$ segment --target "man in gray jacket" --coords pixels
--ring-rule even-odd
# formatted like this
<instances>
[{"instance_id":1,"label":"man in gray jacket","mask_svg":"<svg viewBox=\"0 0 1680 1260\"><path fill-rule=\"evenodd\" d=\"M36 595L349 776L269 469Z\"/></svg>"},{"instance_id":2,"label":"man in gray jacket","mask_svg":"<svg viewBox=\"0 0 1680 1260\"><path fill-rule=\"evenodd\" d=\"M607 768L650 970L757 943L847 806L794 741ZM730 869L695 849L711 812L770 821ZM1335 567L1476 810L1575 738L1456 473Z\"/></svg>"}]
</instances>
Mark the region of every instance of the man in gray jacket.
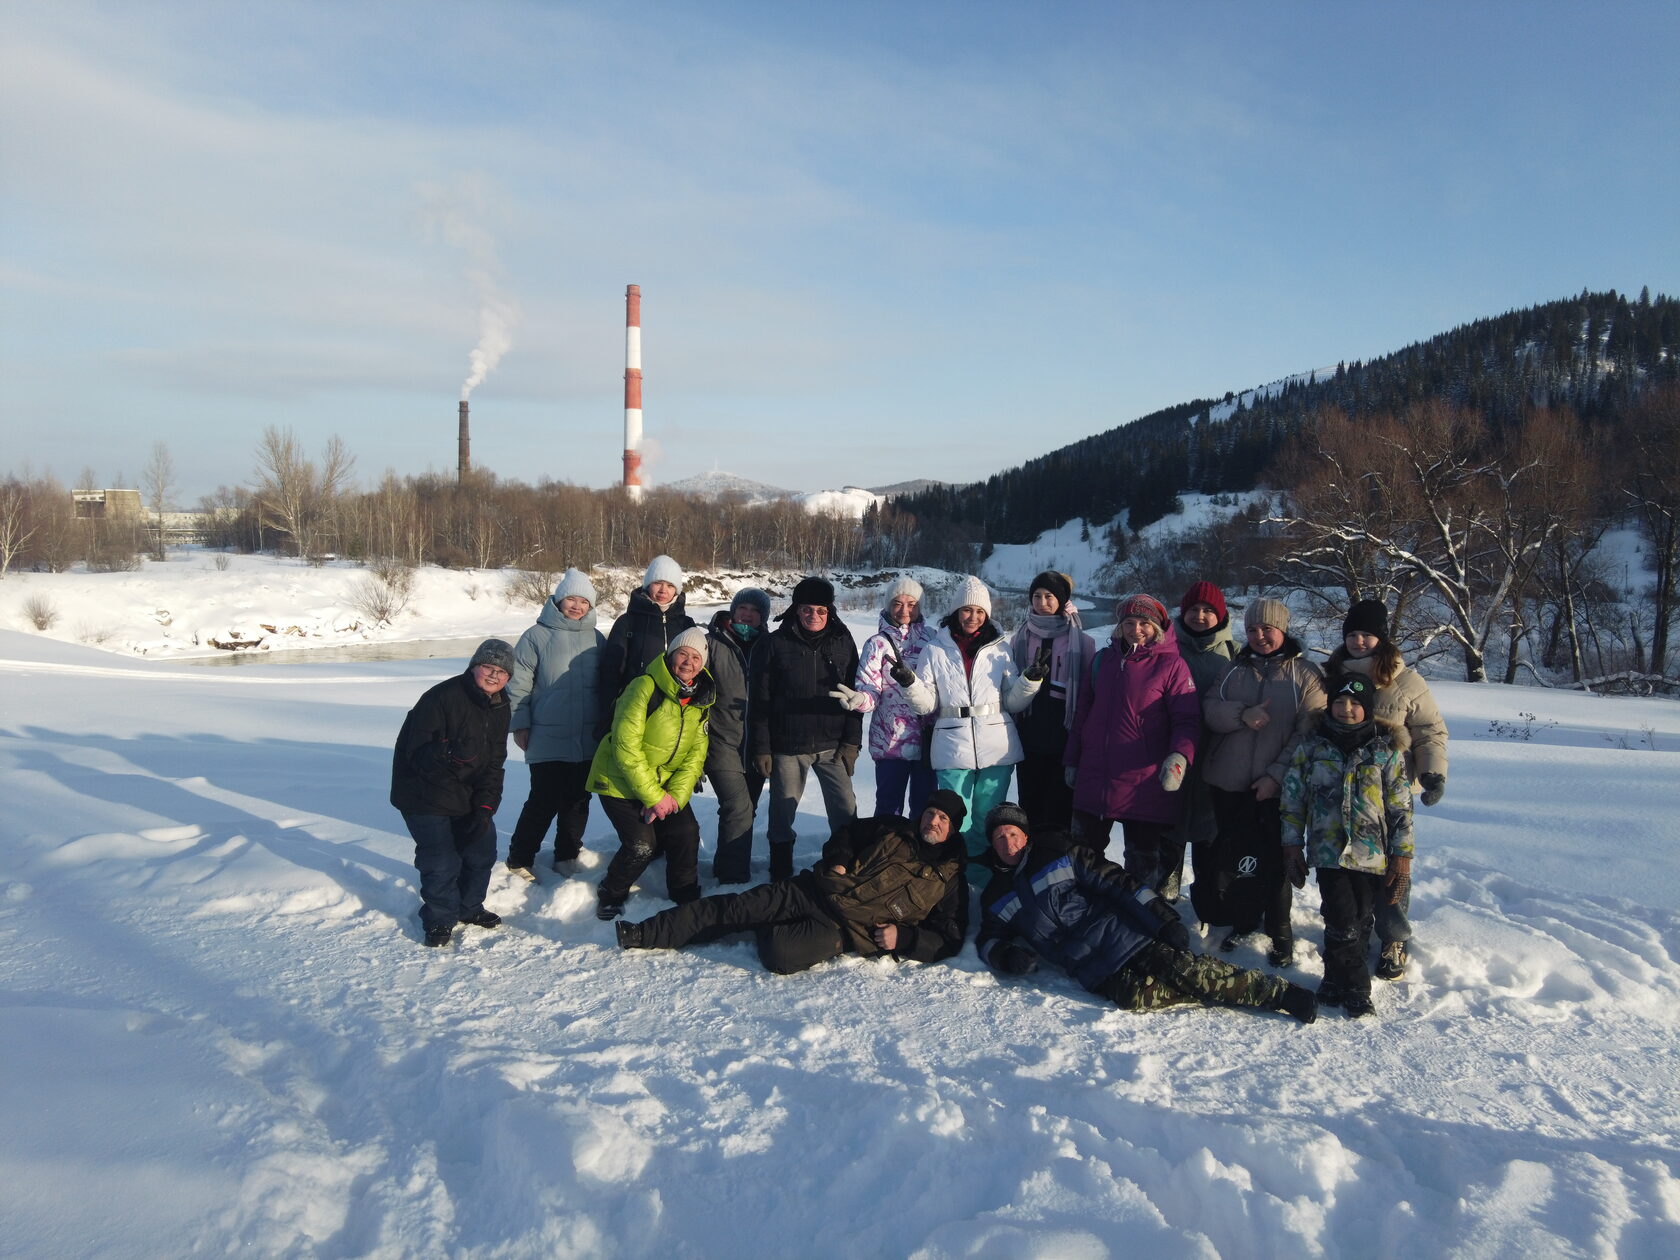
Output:
<instances>
[{"instance_id":1,"label":"man in gray jacket","mask_svg":"<svg viewBox=\"0 0 1680 1260\"><path fill-rule=\"evenodd\" d=\"M596 590L586 575L574 568L567 570L533 626L517 642L508 696L512 706L510 729L529 766L531 788L509 844L508 871L534 883L533 865L550 822L556 823L553 866L557 872L579 855L587 820L589 795L585 786L598 740L594 734L604 719L598 674L606 640L596 627Z\"/></svg>"}]
</instances>

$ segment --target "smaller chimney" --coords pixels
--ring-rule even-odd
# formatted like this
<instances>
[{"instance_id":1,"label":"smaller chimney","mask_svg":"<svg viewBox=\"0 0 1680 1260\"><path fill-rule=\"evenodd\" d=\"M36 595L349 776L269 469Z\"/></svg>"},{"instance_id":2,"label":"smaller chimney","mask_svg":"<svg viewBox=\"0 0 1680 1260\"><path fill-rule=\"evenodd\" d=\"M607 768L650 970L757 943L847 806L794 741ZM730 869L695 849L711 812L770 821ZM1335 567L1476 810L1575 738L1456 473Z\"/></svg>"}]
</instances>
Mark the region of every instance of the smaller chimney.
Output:
<instances>
[{"instance_id":1,"label":"smaller chimney","mask_svg":"<svg viewBox=\"0 0 1680 1260\"><path fill-rule=\"evenodd\" d=\"M464 483L471 471L469 416L469 404L464 398L459 404L458 439L458 483Z\"/></svg>"}]
</instances>

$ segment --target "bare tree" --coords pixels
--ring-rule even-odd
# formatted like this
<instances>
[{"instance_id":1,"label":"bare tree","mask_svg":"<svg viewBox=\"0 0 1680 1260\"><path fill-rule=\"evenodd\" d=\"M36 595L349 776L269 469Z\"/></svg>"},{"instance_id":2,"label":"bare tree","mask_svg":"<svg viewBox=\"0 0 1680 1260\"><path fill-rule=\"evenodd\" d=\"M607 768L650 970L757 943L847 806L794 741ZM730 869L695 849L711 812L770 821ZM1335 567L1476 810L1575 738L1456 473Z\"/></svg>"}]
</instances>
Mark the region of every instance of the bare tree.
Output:
<instances>
[{"instance_id":1,"label":"bare tree","mask_svg":"<svg viewBox=\"0 0 1680 1260\"><path fill-rule=\"evenodd\" d=\"M27 546L35 531L28 519L28 489L20 482L14 479L0 485L0 581L4 578L18 554Z\"/></svg>"},{"instance_id":2,"label":"bare tree","mask_svg":"<svg viewBox=\"0 0 1680 1260\"><path fill-rule=\"evenodd\" d=\"M1668 384L1650 390L1634 405L1629 416L1626 446L1630 461L1626 490L1648 549L1655 580L1651 594L1653 623L1649 667L1652 673L1665 673L1672 627L1680 607L1680 385Z\"/></svg>"},{"instance_id":3,"label":"bare tree","mask_svg":"<svg viewBox=\"0 0 1680 1260\"><path fill-rule=\"evenodd\" d=\"M338 436L331 437L323 449L319 464L305 457L294 431L271 426L266 429L258 448L255 487L264 525L287 532L298 555L307 558L318 554L321 530L339 494L345 489L355 460Z\"/></svg>"},{"instance_id":4,"label":"bare tree","mask_svg":"<svg viewBox=\"0 0 1680 1260\"><path fill-rule=\"evenodd\" d=\"M1409 407L1401 417L1373 417L1355 422L1326 417L1309 440L1308 457L1332 463L1339 490L1327 499L1299 497L1276 519L1301 533L1305 555L1345 555L1352 572L1364 565L1389 576L1381 591L1399 580L1429 593L1434 610L1433 624L1425 628L1425 639L1443 635L1462 650L1467 681L1486 681L1487 644L1555 526L1549 518L1526 510L1525 497L1538 467L1531 452L1495 452L1479 415L1437 401ZM1352 450L1336 425L1369 439L1360 450Z\"/></svg>"},{"instance_id":5,"label":"bare tree","mask_svg":"<svg viewBox=\"0 0 1680 1260\"><path fill-rule=\"evenodd\" d=\"M154 516L154 533L152 559L161 561L165 558L164 549L165 532L164 515L169 500L176 490L176 474L169 448L162 440L153 444L150 457L142 473L141 488L147 504Z\"/></svg>"}]
</instances>

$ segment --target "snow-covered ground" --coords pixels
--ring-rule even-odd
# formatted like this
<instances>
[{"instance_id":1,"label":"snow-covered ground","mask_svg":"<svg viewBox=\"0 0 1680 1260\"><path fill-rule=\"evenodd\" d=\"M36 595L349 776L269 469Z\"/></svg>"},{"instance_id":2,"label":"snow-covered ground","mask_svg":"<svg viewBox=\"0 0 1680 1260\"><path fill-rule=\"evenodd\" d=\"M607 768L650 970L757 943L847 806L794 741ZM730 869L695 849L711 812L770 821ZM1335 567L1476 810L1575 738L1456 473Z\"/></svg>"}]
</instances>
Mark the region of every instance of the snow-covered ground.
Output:
<instances>
[{"instance_id":1,"label":"snow-covered ground","mask_svg":"<svg viewBox=\"0 0 1680 1260\"><path fill-rule=\"evenodd\" d=\"M530 887L496 874L488 904L508 922L437 951L420 948L411 844L386 800L390 744L409 704L462 660L219 668L129 659L8 629L0 632L0 783L6 867L0 873L0 1130L0 1252L22 1256L312 1255L681 1256L1669 1256L1680 1253L1680 943L1680 703L1437 683L1455 741L1448 796L1419 819L1416 955L1406 983L1378 986L1379 1019L1298 1025L1285 1017L1208 1009L1127 1016L1056 977L999 982L971 952L934 967L847 958L790 978L763 973L745 939L680 953L619 953L593 913L593 886L615 844L596 810L581 876ZM1304 983L1320 975L1317 901L1310 888L1296 909ZM799 860L813 860L824 829L814 782L800 818ZM527 783L515 751L499 821L504 843ZM658 873L629 905L634 918L664 907ZM524 619L503 605L494 628L513 633ZM710 850L714 805L696 803ZM860 640L874 619L847 614ZM874 798L867 760L858 795Z\"/></svg>"}]
</instances>

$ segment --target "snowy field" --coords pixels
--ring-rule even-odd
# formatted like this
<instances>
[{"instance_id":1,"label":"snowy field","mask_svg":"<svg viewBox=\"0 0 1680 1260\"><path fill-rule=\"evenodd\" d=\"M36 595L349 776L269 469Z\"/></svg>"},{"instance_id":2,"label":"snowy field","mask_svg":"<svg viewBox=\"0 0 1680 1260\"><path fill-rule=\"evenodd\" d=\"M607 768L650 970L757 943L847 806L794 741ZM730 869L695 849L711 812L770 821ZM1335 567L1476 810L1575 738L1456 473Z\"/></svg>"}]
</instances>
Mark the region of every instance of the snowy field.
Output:
<instances>
[{"instance_id":1,"label":"snowy field","mask_svg":"<svg viewBox=\"0 0 1680 1260\"><path fill-rule=\"evenodd\" d=\"M1680 1253L1680 703L1436 683L1454 738L1448 796L1419 818L1415 958L1406 983L1378 986L1379 1018L1354 1022L1331 1012L1306 1029L1286 1017L1214 1010L1123 1015L1061 979L995 980L972 953L930 967L848 958L784 979L762 972L746 939L685 952L620 954L594 912L593 888L614 842L595 810L581 878L527 887L497 871L488 904L509 922L437 951L420 948L411 843L386 799L391 743L408 705L463 660L211 667L128 658L15 630L0 630L0 830L0 1003L0 1254L23 1256L972 1256L1673 1256ZM1311 885L1296 910L1301 982L1316 983L1322 934ZM814 781L800 819L802 864L824 838ZM504 845L527 781L514 751L499 823ZM637 919L664 906L658 869L628 910ZM506 608L451 633L523 628ZM710 850L713 801L697 802ZM874 798L866 759L858 795Z\"/></svg>"}]
</instances>

